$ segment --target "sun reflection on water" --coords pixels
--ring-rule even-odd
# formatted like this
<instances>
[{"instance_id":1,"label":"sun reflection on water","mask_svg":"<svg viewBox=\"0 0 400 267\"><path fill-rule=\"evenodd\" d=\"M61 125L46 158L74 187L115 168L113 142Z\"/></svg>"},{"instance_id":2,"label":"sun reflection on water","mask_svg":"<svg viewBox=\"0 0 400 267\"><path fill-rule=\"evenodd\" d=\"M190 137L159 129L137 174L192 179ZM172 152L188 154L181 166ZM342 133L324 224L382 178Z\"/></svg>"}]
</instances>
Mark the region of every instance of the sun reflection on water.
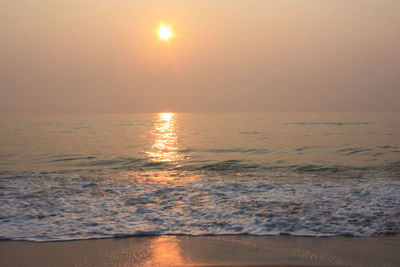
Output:
<instances>
[{"instance_id":1,"label":"sun reflection on water","mask_svg":"<svg viewBox=\"0 0 400 267\"><path fill-rule=\"evenodd\" d=\"M154 126L151 132L151 134L154 139L154 143L151 150L145 153L150 157L152 161L157 162L171 162L179 160L181 158L178 152L178 148L176 130L176 122L174 113L159 113L157 120L155 120Z\"/></svg>"}]
</instances>

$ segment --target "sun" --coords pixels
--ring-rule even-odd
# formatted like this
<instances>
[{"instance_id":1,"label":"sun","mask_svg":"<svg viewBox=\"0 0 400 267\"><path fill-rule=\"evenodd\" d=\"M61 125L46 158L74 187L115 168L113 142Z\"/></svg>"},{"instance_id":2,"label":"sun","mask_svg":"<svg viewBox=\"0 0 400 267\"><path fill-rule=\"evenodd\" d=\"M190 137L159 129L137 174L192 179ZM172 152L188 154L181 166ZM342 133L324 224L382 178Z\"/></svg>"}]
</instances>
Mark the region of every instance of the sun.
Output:
<instances>
[{"instance_id":1,"label":"sun","mask_svg":"<svg viewBox=\"0 0 400 267\"><path fill-rule=\"evenodd\" d=\"M159 29L158 32L159 38L163 40L167 40L172 36L172 32L170 27L168 26L164 26L166 25L161 24Z\"/></svg>"}]
</instances>

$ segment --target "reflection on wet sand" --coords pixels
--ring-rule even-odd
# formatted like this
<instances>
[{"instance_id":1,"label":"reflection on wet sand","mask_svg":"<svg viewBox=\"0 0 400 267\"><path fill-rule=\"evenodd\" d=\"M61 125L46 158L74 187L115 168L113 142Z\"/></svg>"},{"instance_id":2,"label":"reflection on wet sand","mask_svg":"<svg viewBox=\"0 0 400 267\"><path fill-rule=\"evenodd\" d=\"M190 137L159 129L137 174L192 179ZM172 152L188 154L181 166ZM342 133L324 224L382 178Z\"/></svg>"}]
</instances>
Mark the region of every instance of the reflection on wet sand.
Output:
<instances>
[{"instance_id":1,"label":"reflection on wet sand","mask_svg":"<svg viewBox=\"0 0 400 267\"><path fill-rule=\"evenodd\" d=\"M179 244L179 240L174 236L164 236L157 238L153 239L150 246L150 252L151 256L142 266L172 266L183 265L184 261L182 257L182 252Z\"/></svg>"},{"instance_id":2,"label":"reflection on wet sand","mask_svg":"<svg viewBox=\"0 0 400 267\"><path fill-rule=\"evenodd\" d=\"M177 150L178 150L176 130L176 122L174 113L159 113L157 118L154 123L154 126L151 132L154 142L151 151L147 151L146 154L150 157L152 161L157 162L170 162L179 160L181 157Z\"/></svg>"}]
</instances>

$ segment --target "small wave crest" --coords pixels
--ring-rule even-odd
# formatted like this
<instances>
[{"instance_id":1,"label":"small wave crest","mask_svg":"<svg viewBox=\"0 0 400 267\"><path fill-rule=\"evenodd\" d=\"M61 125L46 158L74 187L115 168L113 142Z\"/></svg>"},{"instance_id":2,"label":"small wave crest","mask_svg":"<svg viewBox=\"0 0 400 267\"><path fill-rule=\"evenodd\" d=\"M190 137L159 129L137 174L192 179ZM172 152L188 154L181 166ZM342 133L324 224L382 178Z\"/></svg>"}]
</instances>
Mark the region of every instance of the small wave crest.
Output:
<instances>
[{"instance_id":1,"label":"small wave crest","mask_svg":"<svg viewBox=\"0 0 400 267\"><path fill-rule=\"evenodd\" d=\"M301 125L307 125L311 126L316 125L314 126L321 125L325 125L342 126L346 126L363 125L367 125L371 123L369 122L323 122L312 121L308 122L298 122L288 123L286 124Z\"/></svg>"}]
</instances>

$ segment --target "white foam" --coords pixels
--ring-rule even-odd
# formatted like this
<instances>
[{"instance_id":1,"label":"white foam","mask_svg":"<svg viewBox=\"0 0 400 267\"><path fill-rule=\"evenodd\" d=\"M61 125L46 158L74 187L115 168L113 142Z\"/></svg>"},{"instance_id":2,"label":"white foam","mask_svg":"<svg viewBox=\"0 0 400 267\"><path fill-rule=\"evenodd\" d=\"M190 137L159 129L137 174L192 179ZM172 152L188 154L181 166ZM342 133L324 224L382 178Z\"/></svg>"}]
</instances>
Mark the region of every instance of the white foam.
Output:
<instances>
[{"instance_id":1,"label":"white foam","mask_svg":"<svg viewBox=\"0 0 400 267\"><path fill-rule=\"evenodd\" d=\"M234 234L268 235L285 234L319 236L344 235L365 236L391 234L400 235L400 181L385 179L321 179L301 177L286 179L279 177L241 177L237 175L226 175L212 178L200 173L128 173L108 175L108 179L95 179L78 175L32 174L10 179L0 179L0 237L9 239L43 241L114 237L137 235L183 234L188 235L211 235Z\"/></svg>"}]
</instances>

